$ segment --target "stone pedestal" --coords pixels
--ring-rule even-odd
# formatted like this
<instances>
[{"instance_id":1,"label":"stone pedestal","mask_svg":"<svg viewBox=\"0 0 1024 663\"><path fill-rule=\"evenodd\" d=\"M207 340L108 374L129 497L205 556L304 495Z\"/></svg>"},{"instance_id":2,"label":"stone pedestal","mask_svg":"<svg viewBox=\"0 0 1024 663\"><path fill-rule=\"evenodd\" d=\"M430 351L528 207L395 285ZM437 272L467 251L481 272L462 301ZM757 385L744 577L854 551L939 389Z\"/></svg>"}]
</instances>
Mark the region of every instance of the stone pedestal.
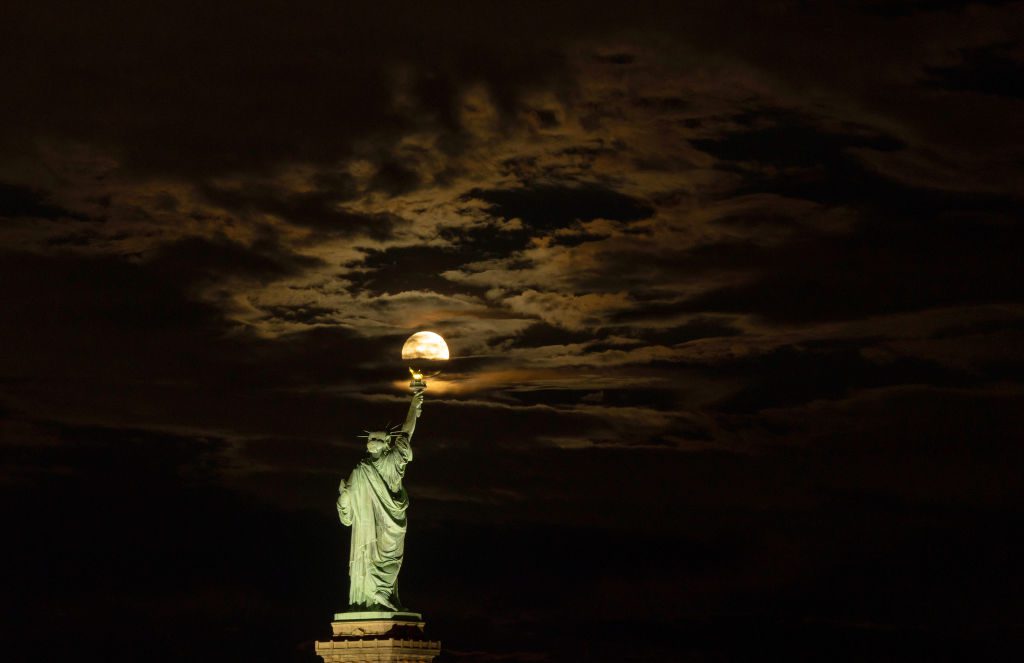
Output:
<instances>
[{"instance_id":1,"label":"stone pedestal","mask_svg":"<svg viewBox=\"0 0 1024 663\"><path fill-rule=\"evenodd\" d=\"M424 635L424 622L420 613L406 612L347 612L335 613L332 625L332 639L325 641L316 641L315 646L316 653L326 663L430 663L440 654L440 641L427 640Z\"/></svg>"}]
</instances>

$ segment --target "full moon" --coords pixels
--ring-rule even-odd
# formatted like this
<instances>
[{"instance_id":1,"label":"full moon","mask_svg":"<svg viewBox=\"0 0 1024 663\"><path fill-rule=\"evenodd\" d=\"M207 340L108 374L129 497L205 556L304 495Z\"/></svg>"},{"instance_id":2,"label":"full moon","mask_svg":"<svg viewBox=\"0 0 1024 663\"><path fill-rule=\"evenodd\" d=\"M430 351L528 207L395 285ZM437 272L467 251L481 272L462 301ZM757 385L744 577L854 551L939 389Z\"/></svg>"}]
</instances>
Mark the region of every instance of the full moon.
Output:
<instances>
[{"instance_id":1,"label":"full moon","mask_svg":"<svg viewBox=\"0 0 1024 663\"><path fill-rule=\"evenodd\" d=\"M404 344L402 350L402 359L407 361L421 359L440 361L449 360L449 350L445 341L440 335L430 331L420 331L409 337Z\"/></svg>"}]
</instances>

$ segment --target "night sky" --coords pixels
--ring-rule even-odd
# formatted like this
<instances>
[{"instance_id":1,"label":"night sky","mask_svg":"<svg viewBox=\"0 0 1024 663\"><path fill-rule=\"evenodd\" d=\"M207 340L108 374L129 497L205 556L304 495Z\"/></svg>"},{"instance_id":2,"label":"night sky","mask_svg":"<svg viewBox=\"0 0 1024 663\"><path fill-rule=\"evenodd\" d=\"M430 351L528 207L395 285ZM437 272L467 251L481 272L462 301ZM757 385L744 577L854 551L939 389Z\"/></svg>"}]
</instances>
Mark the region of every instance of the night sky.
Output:
<instances>
[{"instance_id":1,"label":"night sky","mask_svg":"<svg viewBox=\"0 0 1024 663\"><path fill-rule=\"evenodd\" d=\"M891 1L374 3L311 2L50 3L33 0L0 8L0 492L4 521L1 656L4 660L314 662L313 641L328 634L331 614L347 604L348 533L335 514L336 486L364 453L358 434L404 418L409 393L400 344L420 328L442 333L454 354L448 371L430 384L406 480L412 504L400 593L455 662L818 660L997 659L1024 644L1024 483L1024 3Z\"/></svg>"}]
</instances>

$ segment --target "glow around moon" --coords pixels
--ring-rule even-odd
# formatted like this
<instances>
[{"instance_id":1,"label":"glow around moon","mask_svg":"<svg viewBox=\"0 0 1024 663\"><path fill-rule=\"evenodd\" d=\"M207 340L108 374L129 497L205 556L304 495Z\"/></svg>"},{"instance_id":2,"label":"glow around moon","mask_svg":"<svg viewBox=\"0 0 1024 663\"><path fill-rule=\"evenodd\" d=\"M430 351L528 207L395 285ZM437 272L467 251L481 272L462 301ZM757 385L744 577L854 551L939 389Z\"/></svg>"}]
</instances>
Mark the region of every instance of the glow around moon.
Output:
<instances>
[{"instance_id":1,"label":"glow around moon","mask_svg":"<svg viewBox=\"0 0 1024 663\"><path fill-rule=\"evenodd\" d=\"M423 359L441 361L449 359L449 350L445 341L440 335L430 331L420 331L409 337L404 344L402 350L402 360L410 360Z\"/></svg>"}]
</instances>

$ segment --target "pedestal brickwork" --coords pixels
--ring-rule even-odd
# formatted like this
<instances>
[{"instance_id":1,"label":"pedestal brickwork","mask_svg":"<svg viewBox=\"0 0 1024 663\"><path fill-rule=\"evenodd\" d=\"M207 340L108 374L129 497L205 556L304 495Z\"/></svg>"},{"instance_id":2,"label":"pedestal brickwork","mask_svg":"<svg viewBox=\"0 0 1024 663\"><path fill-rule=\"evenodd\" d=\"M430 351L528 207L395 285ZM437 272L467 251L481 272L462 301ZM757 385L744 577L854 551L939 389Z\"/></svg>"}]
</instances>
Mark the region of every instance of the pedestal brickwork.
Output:
<instances>
[{"instance_id":1,"label":"pedestal brickwork","mask_svg":"<svg viewBox=\"0 0 1024 663\"><path fill-rule=\"evenodd\" d=\"M403 612L335 613L332 625L332 636L330 640L315 642L316 653L326 663L430 663L440 654L441 642L426 639L424 632L425 623L419 613Z\"/></svg>"}]
</instances>

